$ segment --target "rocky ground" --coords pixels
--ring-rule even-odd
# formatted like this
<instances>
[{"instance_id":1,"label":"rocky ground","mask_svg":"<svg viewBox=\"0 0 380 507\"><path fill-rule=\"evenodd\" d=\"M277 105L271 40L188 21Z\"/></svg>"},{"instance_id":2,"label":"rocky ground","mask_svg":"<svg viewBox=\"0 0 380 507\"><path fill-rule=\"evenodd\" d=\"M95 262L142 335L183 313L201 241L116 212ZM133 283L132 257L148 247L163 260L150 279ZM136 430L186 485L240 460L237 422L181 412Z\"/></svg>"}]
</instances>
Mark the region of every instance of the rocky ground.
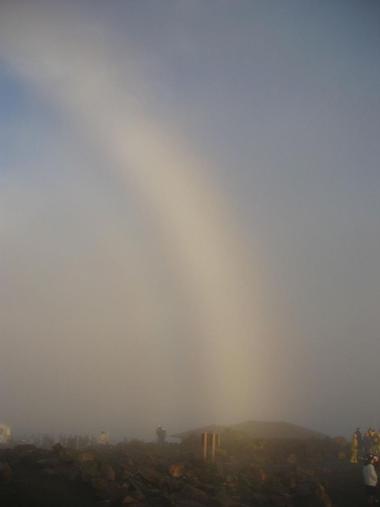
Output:
<instances>
[{"instance_id":1,"label":"rocky ground","mask_svg":"<svg viewBox=\"0 0 380 507\"><path fill-rule=\"evenodd\" d=\"M322 451L318 447L326 444L311 444L305 447L298 443L292 454L292 443L285 444L257 445L255 450L237 445L233 456L232 449L220 451L215 464L203 463L197 453L192 451L191 446L169 445L160 446L138 442L115 446L77 450L64 448L58 445L51 449L42 449L29 445L0 450L0 506L5 507L74 507L78 506L183 507L228 507L261 506L286 507L345 507L365 505L360 465L350 465L339 450L330 444Z\"/></svg>"}]
</instances>

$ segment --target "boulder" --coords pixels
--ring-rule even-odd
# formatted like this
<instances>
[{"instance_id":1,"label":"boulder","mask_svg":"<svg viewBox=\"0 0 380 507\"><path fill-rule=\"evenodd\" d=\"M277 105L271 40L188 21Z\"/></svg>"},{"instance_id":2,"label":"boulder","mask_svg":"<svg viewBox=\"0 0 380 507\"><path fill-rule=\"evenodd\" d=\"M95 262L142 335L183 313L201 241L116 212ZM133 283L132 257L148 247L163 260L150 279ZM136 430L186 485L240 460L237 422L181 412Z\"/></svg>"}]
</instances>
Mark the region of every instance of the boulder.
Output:
<instances>
[{"instance_id":1,"label":"boulder","mask_svg":"<svg viewBox=\"0 0 380 507\"><path fill-rule=\"evenodd\" d=\"M122 504L123 505L134 505L140 501L131 496L128 495L123 499Z\"/></svg>"},{"instance_id":2,"label":"boulder","mask_svg":"<svg viewBox=\"0 0 380 507\"><path fill-rule=\"evenodd\" d=\"M111 465L107 463L101 466L100 473L102 478L108 481L115 481L116 477L116 475L115 471Z\"/></svg>"},{"instance_id":3,"label":"boulder","mask_svg":"<svg viewBox=\"0 0 380 507\"><path fill-rule=\"evenodd\" d=\"M151 484L152 485L156 486L160 486L164 478L164 476L163 475L153 468L149 467L143 467L145 468L139 470L139 476L146 482Z\"/></svg>"},{"instance_id":4,"label":"boulder","mask_svg":"<svg viewBox=\"0 0 380 507\"><path fill-rule=\"evenodd\" d=\"M182 499L191 500L191 501L206 505L209 503L209 496L202 490L198 488L188 484L180 491L180 496Z\"/></svg>"},{"instance_id":5,"label":"boulder","mask_svg":"<svg viewBox=\"0 0 380 507\"><path fill-rule=\"evenodd\" d=\"M205 507L206 504L201 503L191 500L180 500L175 503L175 506L178 507Z\"/></svg>"},{"instance_id":6,"label":"boulder","mask_svg":"<svg viewBox=\"0 0 380 507\"><path fill-rule=\"evenodd\" d=\"M169 468L169 475L174 478L179 478L183 476L185 472L185 468L184 465L180 464L176 463L178 464L172 464Z\"/></svg>"},{"instance_id":7,"label":"boulder","mask_svg":"<svg viewBox=\"0 0 380 507\"><path fill-rule=\"evenodd\" d=\"M12 476L13 474L11 466L6 462L0 462L0 482L3 483L7 483L11 481L12 480Z\"/></svg>"},{"instance_id":8,"label":"boulder","mask_svg":"<svg viewBox=\"0 0 380 507\"><path fill-rule=\"evenodd\" d=\"M96 461L96 455L94 452L90 451L83 451L85 452L81 452L78 456L78 461L81 463Z\"/></svg>"},{"instance_id":9,"label":"boulder","mask_svg":"<svg viewBox=\"0 0 380 507\"><path fill-rule=\"evenodd\" d=\"M59 443L55 443L57 444L53 445L52 450L56 455L61 455L64 451L64 447Z\"/></svg>"}]
</instances>

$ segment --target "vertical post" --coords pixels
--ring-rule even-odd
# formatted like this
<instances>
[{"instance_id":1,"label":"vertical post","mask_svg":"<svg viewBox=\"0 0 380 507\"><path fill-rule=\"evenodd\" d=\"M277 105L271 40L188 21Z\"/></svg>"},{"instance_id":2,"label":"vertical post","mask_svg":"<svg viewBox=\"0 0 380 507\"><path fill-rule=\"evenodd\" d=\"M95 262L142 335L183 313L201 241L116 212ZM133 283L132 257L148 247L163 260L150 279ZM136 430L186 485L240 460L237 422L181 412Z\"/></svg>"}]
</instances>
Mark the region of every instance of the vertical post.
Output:
<instances>
[{"instance_id":1,"label":"vertical post","mask_svg":"<svg viewBox=\"0 0 380 507\"><path fill-rule=\"evenodd\" d=\"M214 464L215 461L216 449L217 435L214 431L212 434L211 449L211 460Z\"/></svg>"},{"instance_id":2,"label":"vertical post","mask_svg":"<svg viewBox=\"0 0 380 507\"><path fill-rule=\"evenodd\" d=\"M206 432L202 433L202 441L203 453L203 457L204 461L207 461L208 440L208 434L209 433Z\"/></svg>"}]
</instances>

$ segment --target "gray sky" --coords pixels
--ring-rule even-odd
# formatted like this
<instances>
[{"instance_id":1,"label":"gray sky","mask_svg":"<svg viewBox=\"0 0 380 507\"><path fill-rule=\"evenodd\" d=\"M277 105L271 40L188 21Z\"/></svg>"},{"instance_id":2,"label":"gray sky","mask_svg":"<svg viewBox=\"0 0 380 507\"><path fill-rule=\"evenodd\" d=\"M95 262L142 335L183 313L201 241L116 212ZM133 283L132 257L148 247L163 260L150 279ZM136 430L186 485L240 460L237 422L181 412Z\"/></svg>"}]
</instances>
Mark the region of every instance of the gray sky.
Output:
<instances>
[{"instance_id":1,"label":"gray sky","mask_svg":"<svg viewBox=\"0 0 380 507\"><path fill-rule=\"evenodd\" d=\"M172 432L211 422L230 423L246 419L287 420L333 434L347 434L356 424L380 426L377 392L380 316L380 181L378 136L380 124L380 5L374 1L159 1L60 2L3 0L0 5L0 380L1 417L19 431L97 431L106 427L113 435L149 436L156 425L163 424Z\"/></svg>"}]
</instances>

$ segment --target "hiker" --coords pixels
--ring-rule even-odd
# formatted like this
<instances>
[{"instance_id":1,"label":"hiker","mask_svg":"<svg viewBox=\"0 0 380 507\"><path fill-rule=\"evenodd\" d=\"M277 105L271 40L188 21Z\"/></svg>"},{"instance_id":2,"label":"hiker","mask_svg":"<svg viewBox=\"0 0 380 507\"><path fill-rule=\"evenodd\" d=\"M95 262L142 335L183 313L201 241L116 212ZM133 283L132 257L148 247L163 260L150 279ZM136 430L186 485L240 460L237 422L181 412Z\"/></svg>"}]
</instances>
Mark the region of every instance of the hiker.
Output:
<instances>
[{"instance_id":1,"label":"hiker","mask_svg":"<svg viewBox=\"0 0 380 507\"><path fill-rule=\"evenodd\" d=\"M359 447L358 438L356 432L354 432L352 437L351 450L351 457L350 462L353 464L357 464L358 462L358 457Z\"/></svg>"},{"instance_id":2,"label":"hiker","mask_svg":"<svg viewBox=\"0 0 380 507\"><path fill-rule=\"evenodd\" d=\"M159 426L156 431L157 438L158 444L162 445L165 443L166 437L166 430L160 426Z\"/></svg>"},{"instance_id":3,"label":"hiker","mask_svg":"<svg viewBox=\"0 0 380 507\"><path fill-rule=\"evenodd\" d=\"M377 437L376 432L372 427L369 429L370 443L370 453L374 455L377 455L376 449L377 443Z\"/></svg>"},{"instance_id":4,"label":"hiker","mask_svg":"<svg viewBox=\"0 0 380 507\"><path fill-rule=\"evenodd\" d=\"M110 441L108 433L104 431L101 431L101 432L97 439L97 444L102 445L109 445L110 443Z\"/></svg>"},{"instance_id":5,"label":"hiker","mask_svg":"<svg viewBox=\"0 0 380 507\"><path fill-rule=\"evenodd\" d=\"M9 426L5 424L0 424L0 446L4 446L8 445L11 441L12 437L11 430Z\"/></svg>"},{"instance_id":6,"label":"hiker","mask_svg":"<svg viewBox=\"0 0 380 507\"><path fill-rule=\"evenodd\" d=\"M371 439L369 431L368 431L364 434L363 441L363 452L366 456L367 455L370 453L371 443Z\"/></svg>"},{"instance_id":7,"label":"hiker","mask_svg":"<svg viewBox=\"0 0 380 507\"><path fill-rule=\"evenodd\" d=\"M378 431L374 431L372 442L372 446L371 451L372 453L378 456L380 455L380 434Z\"/></svg>"},{"instance_id":8,"label":"hiker","mask_svg":"<svg viewBox=\"0 0 380 507\"><path fill-rule=\"evenodd\" d=\"M357 427L355 433L357 437L358 443L359 455L360 453L360 451L362 451L363 440L362 435L360 429L360 427Z\"/></svg>"},{"instance_id":9,"label":"hiker","mask_svg":"<svg viewBox=\"0 0 380 507\"><path fill-rule=\"evenodd\" d=\"M363 467L363 477L365 486L368 505L373 505L377 503L376 494L378 478L377 473L375 467L378 462L378 457L372 454L369 454L365 463Z\"/></svg>"}]
</instances>

